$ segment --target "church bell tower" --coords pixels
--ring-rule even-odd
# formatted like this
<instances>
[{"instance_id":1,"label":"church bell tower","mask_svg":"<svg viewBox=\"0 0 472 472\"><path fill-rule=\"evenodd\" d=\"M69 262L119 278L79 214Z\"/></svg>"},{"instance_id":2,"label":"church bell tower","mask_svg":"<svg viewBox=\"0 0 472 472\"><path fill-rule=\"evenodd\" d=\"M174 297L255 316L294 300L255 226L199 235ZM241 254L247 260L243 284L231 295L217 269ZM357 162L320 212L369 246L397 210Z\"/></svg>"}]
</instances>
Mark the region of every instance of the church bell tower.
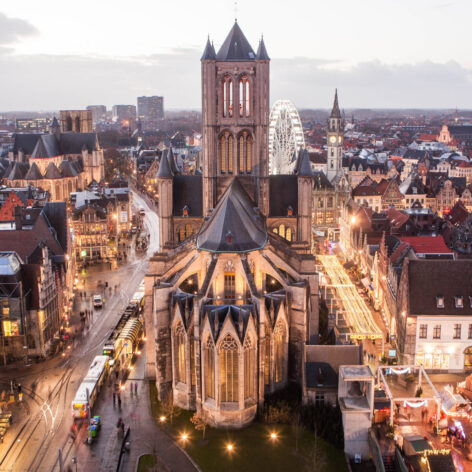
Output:
<instances>
[{"instance_id":1,"label":"church bell tower","mask_svg":"<svg viewBox=\"0 0 472 472\"><path fill-rule=\"evenodd\" d=\"M203 212L205 216L215 206L221 195L236 176L263 214L268 214L268 151L269 97L269 58L262 38L256 54L236 21L217 54L209 38L201 60L202 68L202 111L203 145Z\"/></svg>"},{"instance_id":2,"label":"church bell tower","mask_svg":"<svg viewBox=\"0 0 472 472\"><path fill-rule=\"evenodd\" d=\"M328 121L327 132L327 177L330 182L332 182L339 178L342 172L342 161L343 137L343 122L339 107L337 90L336 88L333 107Z\"/></svg>"}]
</instances>

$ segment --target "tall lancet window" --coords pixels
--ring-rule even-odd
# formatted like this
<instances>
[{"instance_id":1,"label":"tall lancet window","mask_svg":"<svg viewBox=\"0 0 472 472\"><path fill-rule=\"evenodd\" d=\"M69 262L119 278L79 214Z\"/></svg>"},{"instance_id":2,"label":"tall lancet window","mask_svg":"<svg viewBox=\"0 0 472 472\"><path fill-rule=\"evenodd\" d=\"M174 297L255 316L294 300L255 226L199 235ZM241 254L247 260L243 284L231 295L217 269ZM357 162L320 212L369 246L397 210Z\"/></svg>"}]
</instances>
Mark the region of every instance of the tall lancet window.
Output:
<instances>
[{"instance_id":1,"label":"tall lancet window","mask_svg":"<svg viewBox=\"0 0 472 472\"><path fill-rule=\"evenodd\" d=\"M230 75L225 75L223 81L223 117L233 117L233 81Z\"/></svg>"},{"instance_id":2,"label":"tall lancet window","mask_svg":"<svg viewBox=\"0 0 472 472\"><path fill-rule=\"evenodd\" d=\"M220 345L219 351L220 363L220 396L221 402L239 402L239 355L237 343L230 335L226 335Z\"/></svg>"},{"instance_id":3,"label":"tall lancet window","mask_svg":"<svg viewBox=\"0 0 472 472\"><path fill-rule=\"evenodd\" d=\"M244 399L255 399L255 358L256 360L255 352L256 354L255 346L250 336L247 336L244 346Z\"/></svg>"},{"instance_id":4,"label":"tall lancet window","mask_svg":"<svg viewBox=\"0 0 472 472\"><path fill-rule=\"evenodd\" d=\"M247 75L243 75L240 79L239 84L239 113L240 117L246 117L250 116L250 85L249 80Z\"/></svg>"},{"instance_id":5,"label":"tall lancet window","mask_svg":"<svg viewBox=\"0 0 472 472\"><path fill-rule=\"evenodd\" d=\"M174 341L174 362L176 371L175 376L176 382L186 383L186 367L186 352L185 331L183 326L181 322L179 322L175 330Z\"/></svg>"},{"instance_id":6,"label":"tall lancet window","mask_svg":"<svg viewBox=\"0 0 472 472\"><path fill-rule=\"evenodd\" d=\"M284 382L284 364L285 360L284 358L285 348L286 332L284 324L280 320L276 326L274 332L274 360L275 364L274 369L274 379L275 383Z\"/></svg>"},{"instance_id":7,"label":"tall lancet window","mask_svg":"<svg viewBox=\"0 0 472 472\"><path fill-rule=\"evenodd\" d=\"M220 138L220 173L233 173L233 155L234 142L233 137L227 130Z\"/></svg>"},{"instance_id":8,"label":"tall lancet window","mask_svg":"<svg viewBox=\"0 0 472 472\"><path fill-rule=\"evenodd\" d=\"M240 174L247 173L251 173L252 169L252 137L247 131L243 131L239 138L238 143L238 170Z\"/></svg>"},{"instance_id":9,"label":"tall lancet window","mask_svg":"<svg viewBox=\"0 0 472 472\"><path fill-rule=\"evenodd\" d=\"M204 369L205 395L206 398L215 399L215 354L214 345L212 340L209 335L207 341L204 347L204 353L203 351L204 359L203 358L204 365Z\"/></svg>"}]
</instances>

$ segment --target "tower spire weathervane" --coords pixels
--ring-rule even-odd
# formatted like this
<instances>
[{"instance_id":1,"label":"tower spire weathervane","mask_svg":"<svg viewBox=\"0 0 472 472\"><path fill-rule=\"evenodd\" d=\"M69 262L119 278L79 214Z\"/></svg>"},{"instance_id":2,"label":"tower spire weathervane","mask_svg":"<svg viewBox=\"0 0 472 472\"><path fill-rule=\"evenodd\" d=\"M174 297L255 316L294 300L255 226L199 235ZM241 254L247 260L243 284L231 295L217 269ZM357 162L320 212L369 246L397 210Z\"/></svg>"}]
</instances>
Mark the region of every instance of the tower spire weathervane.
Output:
<instances>
[{"instance_id":1,"label":"tower spire weathervane","mask_svg":"<svg viewBox=\"0 0 472 472\"><path fill-rule=\"evenodd\" d=\"M238 7L238 3L236 0L234 3L234 12L235 22L237 22Z\"/></svg>"}]
</instances>

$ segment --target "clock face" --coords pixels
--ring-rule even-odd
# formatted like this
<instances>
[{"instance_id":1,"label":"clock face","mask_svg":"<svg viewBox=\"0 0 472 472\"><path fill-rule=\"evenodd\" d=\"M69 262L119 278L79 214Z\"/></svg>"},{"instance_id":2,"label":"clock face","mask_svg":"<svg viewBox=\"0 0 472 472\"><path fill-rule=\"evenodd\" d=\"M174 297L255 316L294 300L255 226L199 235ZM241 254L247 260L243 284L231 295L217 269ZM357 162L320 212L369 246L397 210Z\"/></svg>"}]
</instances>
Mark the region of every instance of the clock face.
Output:
<instances>
[{"instance_id":1,"label":"clock face","mask_svg":"<svg viewBox=\"0 0 472 472\"><path fill-rule=\"evenodd\" d=\"M336 137L335 136L331 136L330 139L330 141L333 145L336 141Z\"/></svg>"}]
</instances>

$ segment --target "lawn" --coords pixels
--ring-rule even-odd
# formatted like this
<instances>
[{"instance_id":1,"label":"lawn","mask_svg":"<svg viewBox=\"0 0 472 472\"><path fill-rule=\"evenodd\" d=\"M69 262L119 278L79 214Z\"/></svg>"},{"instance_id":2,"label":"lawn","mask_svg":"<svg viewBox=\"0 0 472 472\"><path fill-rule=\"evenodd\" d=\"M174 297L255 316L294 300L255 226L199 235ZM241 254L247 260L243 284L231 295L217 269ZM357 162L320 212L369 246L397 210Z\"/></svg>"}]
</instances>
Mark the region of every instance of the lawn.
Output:
<instances>
[{"instance_id":1,"label":"lawn","mask_svg":"<svg viewBox=\"0 0 472 472\"><path fill-rule=\"evenodd\" d=\"M239 472L290 471L310 471L343 472L347 470L343 451L336 448L321 438L315 439L314 433L302 428L300 430L297 450L295 429L289 425L268 425L257 422L246 428L239 430L227 430L208 428L203 441L201 431L196 431L190 419L194 412L184 411L174 419L172 426L167 422L161 426L180 443L200 467L203 472ZM159 418L160 414L155 384L150 382L151 406L154 418ZM189 436L184 443L181 437L184 432ZM228 452L227 445L232 444L232 451ZM270 433L274 433L278 436L273 440ZM315 441L317 445L315 454Z\"/></svg>"},{"instance_id":2,"label":"lawn","mask_svg":"<svg viewBox=\"0 0 472 472\"><path fill-rule=\"evenodd\" d=\"M154 455L150 454L145 454L139 458L138 467L137 472L148 472L153 471L155 466L156 466L156 459Z\"/></svg>"}]
</instances>

